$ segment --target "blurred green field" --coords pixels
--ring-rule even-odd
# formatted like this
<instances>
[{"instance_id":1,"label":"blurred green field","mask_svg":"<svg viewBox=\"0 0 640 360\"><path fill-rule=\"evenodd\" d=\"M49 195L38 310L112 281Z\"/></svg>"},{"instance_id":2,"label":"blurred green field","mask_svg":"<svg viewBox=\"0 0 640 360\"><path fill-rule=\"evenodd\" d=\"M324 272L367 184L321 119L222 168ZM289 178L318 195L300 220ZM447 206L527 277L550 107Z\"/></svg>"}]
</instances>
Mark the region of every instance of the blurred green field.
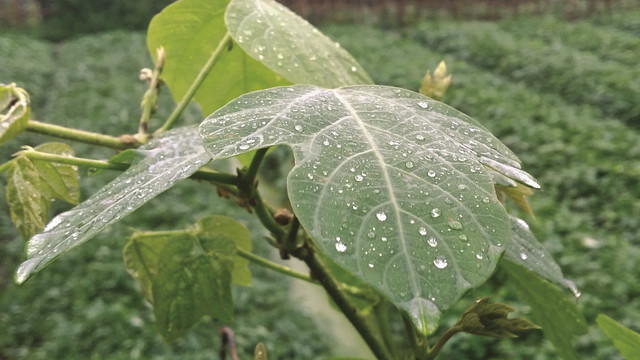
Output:
<instances>
[{"instance_id":1,"label":"blurred green field","mask_svg":"<svg viewBox=\"0 0 640 360\"><path fill-rule=\"evenodd\" d=\"M544 188L530 199L537 218L528 218L535 233L562 266L566 276L576 282L583 294L577 301L591 327L589 333L575 341L581 358L618 359L614 348L594 324L597 313L603 313L640 332L640 225L640 49L640 12L608 15L573 23L553 18L521 18L490 22L435 21L387 30L368 26L328 25L321 27L359 60L377 82L417 90L426 70L444 59L454 79L443 101L478 119L520 157L526 170L538 178ZM212 187L209 196L202 196L203 186L186 181L141 209L118 226L68 254L20 287L11 283L12 273L22 259L22 243L9 221L3 193L0 221L0 330L0 355L0 359L89 358L194 359L215 357L219 343L216 322L204 321L175 345L164 345L153 326L152 312L122 265L121 250L132 228L163 229L190 224L206 213L232 213L251 227L251 217L243 210L217 198ZM34 119L114 134L135 131L144 85L136 80L140 67L150 66L143 33L114 32L52 44L18 36L0 36L1 61L0 82L16 82L32 95ZM286 279L254 267L254 287L235 289L236 320L233 326L246 358L255 342L266 342L272 359L317 359L331 353L330 337L308 322L306 315L287 301ZM556 359L552 346L537 331L522 339L501 340L459 336L446 346L441 358L498 359ZM450 322L477 297L492 293L492 300L512 302L525 317L529 309L506 287L495 290L503 282L499 271L493 281L467 295L443 322ZM48 140L41 136L24 135L0 148L0 162L7 161L23 142L32 145ZM85 197L115 174L104 173L82 181ZM105 159L113 153L73 144L78 155ZM172 102L166 91L161 96L158 120L169 113ZM259 230L251 232L257 252L267 253ZM186 123L199 122L202 116L194 105L185 116ZM53 210L65 210L60 203Z\"/></svg>"}]
</instances>

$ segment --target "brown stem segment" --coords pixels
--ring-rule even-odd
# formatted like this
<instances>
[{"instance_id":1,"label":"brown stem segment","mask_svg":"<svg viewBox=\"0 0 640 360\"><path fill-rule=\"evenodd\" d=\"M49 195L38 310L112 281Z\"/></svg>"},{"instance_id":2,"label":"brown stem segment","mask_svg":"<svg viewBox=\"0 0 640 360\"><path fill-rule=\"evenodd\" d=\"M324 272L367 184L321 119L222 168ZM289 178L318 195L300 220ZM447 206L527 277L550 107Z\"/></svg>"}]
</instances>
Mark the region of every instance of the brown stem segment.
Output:
<instances>
[{"instance_id":1,"label":"brown stem segment","mask_svg":"<svg viewBox=\"0 0 640 360\"><path fill-rule=\"evenodd\" d=\"M219 331L222 341L222 346L220 352L220 359L224 360L226 357L226 349L229 349L230 356L232 360L238 360L238 356L233 332L231 328L227 327L221 327Z\"/></svg>"}]
</instances>

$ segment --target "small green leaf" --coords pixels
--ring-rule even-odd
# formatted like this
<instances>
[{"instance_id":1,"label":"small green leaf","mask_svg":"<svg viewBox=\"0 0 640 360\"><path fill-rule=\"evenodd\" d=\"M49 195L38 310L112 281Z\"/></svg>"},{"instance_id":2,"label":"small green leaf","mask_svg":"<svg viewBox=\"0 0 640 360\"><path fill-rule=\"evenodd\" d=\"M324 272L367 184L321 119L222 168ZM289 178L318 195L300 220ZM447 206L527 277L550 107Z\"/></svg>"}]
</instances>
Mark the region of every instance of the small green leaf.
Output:
<instances>
[{"instance_id":1,"label":"small green leaf","mask_svg":"<svg viewBox=\"0 0 640 360\"><path fill-rule=\"evenodd\" d=\"M446 63L443 61L441 61L436 68L433 75L428 70L423 79L419 92L424 95L432 98L436 100L440 100L444 95L451 82L451 76L447 70Z\"/></svg>"},{"instance_id":2,"label":"small green leaf","mask_svg":"<svg viewBox=\"0 0 640 360\"><path fill-rule=\"evenodd\" d=\"M41 191L40 185L40 176L36 168L30 160L22 155L19 156L12 160L7 175L6 197L10 210L11 218L25 242L44 229L48 214L50 202Z\"/></svg>"},{"instance_id":3,"label":"small green leaf","mask_svg":"<svg viewBox=\"0 0 640 360\"><path fill-rule=\"evenodd\" d=\"M508 305L500 303L489 303L489 298L484 298L477 301L465 311L461 318L456 325L460 327L462 331L478 335L498 337L516 337L521 335L528 331L539 328L538 326L523 318L508 318L509 313L513 312L515 309Z\"/></svg>"},{"instance_id":4,"label":"small green leaf","mask_svg":"<svg viewBox=\"0 0 640 360\"><path fill-rule=\"evenodd\" d=\"M231 291L231 276L236 249L234 242L231 238L214 234L202 233L197 236L185 233L170 238L165 245L158 262L158 274L153 280L152 288L154 303L154 313L156 317L158 329L166 342L170 342L181 336L203 316L210 316L223 321L228 321L232 320L233 306Z\"/></svg>"},{"instance_id":5,"label":"small green leaf","mask_svg":"<svg viewBox=\"0 0 640 360\"><path fill-rule=\"evenodd\" d=\"M528 225L524 220L510 216L512 235L512 240L505 253L503 260L511 262L522 266L541 277L554 283L568 288L572 291L574 295L579 296L579 292L575 284L569 280L565 279L560 267L554 260L550 253L537 240L531 232Z\"/></svg>"},{"instance_id":6,"label":"small green leaf","mask_svg":"<svg viewBox=\"0 0 640 360\"><path fill-rule=\"evenodd\" d=\"M504 198L506 197L510 198L517 206L531 216L534 216L533 212L527 199L527 196L533 195L533 191L528 187L524 185L518 183L514 183L515 186L507 186L500 184L495 185L497 196L504 205L506 199Z\"/></svg>"},{"instance_id":7,"label":"small green leaf","mask_svg":"<svg viewBox=\"0 0 640 360\"><path fill-rule=\"evenodd\" d=\"M351 85L364 85L374 83L359 63L346 51L306 21L283 5L273 0L231 0L226 12L225 20L232 37L245 52L291 82L297 84L309 84L329 88Z\"/></svg>"},{"instance_id":8,"label":"small green leaf","mask_svg":"<svg viewBox=\"0 0 640 360\"><path fill-rule=\"evenodd\" d=\"M213 236L224 237L232 240L235 244L237 248L250 253L252 246L249 230L243 225L232 218L225 216L211 215L198 220L197 225L197 235L204 234L208 236ZM249 261L237 255L234 261L234 269L232 275L233 282L240 285L251 286L251 273L248 267Z\"/></svg>"},{"instance_id":9,"label":"small green leaf","mask_svg":"<svg viewBox=\"0 0 640 360\"><path fill-rule=\"evenodd\" d=\"M519 160L497 139L473 119L443 104L411 91L385 86L351 86L331 90L299 85L254 92L239 97L205 119L200 128L207 149L214 158L230 157L256 149L282 144L292 147L296 164L288 176L287 189L293 210L303 226L323 253L411 316L418 331L426 334L436 328L440 312L455 303L468 289L484 282L493 272L502 253L511 240L510 221L504 208L495 197L494 184L482 159L486 157L511 169L520 168ZM525 171L517 170L518 178L525 178Z\"/></svg>"},{"instance_id":10,"label":"small green leaf","mask_svg":"<svg viewBox=\"0 0 640 360\"><path fill-rule=\"evenodd\" d=\"M22 132L27 126L30 116L30 101L28 93L23 89L17 87L15 83L7 85L0 83L0 145L10 140Z\"/></svg>"},{"instance_id":11,"label":"small green leaf","mask_svg":"<svg viewBox=\"0 0 640 360\"><path fill-rule=\"evenodd\" d=\"M22 263L16 273L16 282L22 283L35 272L40 270L58 256L72 248L85 242L110 225L118 221L181 180L190 176L209 161L211 157L205 151L201 140L194 127L184 127L168 131L136 150L136 160L126 171L76 207L55 217L48 223L43 232L32 237L27 244L27 260Z\"/></svg>"},{"instance_id":12,"label":"small green leaf","mask_svg":"<svg viewBox=\"0 0 640 360\"><path fill-rule=\"evenodd\" d=\"M80 196L78 171L76 166L39 160L32 161L38 171L40 176L40 188L43 194L50 200L57 199L64 201L71 204L77 204ZM68 145L63 143L53 142L43 144L35 148L37 151L54 154L69 156L74 156L74 150Z\"/></svg>"},{"instance_id":13,"label":"small green leaf","mask_svg":"<svg viewBox=\"0 0 640 360\"><path fill-rule=\"evenodd\" d=\"M178 234L178 232L166 233L168 232L156 233L138 233L133 235L123 250L123 258L125 267L128 273L138 282L145 297L150 304L154 304L153 300L152 283L158 273L158 263L163 250L170 237Z\"/></svg>"},{"instance_id":14,"label":"small green leaf","mask_svg":"<svg viewBox=\"0 0 640 360\"><path fill-rule=\"evenodd\" d=\"M147 38L148 50L156 60L156 48L165 47L166 59L161 78L169 87L174 98L177 102L184 96L196 76L223 39L227 31L224 21L224 16L229 0L180 0L168 6L153 18L149 26ZM205 114L210 113L239 95L251 91L290 83L246 54L239 46L233 46L221 55L196 94L195 99Z\"/></svg>"},{"instance_id":15,"label":"small green leaf","mask_svg":"<svg viewBox=\"0 0 640 360\"><path fill-rule=\"evenodd\" d=\"M536 323L541 326L544 334L554 345L560 358L567 360L573 360L579 358L572 344L572 336L583 334L587 331L586 321L574 302L556 286L552 284L520 265L508 261L503 263L510 282L523 299L531 306L531 316Z\"/></svg>"},{"instance_id":16,"label":"small green leaf","mask_svg":"<svg viewBox=\"0 0 640 360\"><path fill-rule=\"evenodd\" d=\"M607 337L613 341L615 347L625 359L629 360L640 359L640 334L622 325L604 314L599 314L596 319L596 321L601 330L605 333Z\"/></svg>"}]
</instances>

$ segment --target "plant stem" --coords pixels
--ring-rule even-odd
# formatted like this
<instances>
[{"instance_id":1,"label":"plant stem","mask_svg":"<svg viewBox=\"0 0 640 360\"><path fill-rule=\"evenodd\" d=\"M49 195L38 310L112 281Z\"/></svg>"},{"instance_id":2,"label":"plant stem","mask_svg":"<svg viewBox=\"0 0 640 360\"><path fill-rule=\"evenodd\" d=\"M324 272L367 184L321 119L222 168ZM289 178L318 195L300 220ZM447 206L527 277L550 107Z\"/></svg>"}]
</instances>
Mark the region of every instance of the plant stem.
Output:
<instances>
[{"instance_id":1,"label":"plant stem","mask_svg":"<svg viewBox=\"0 0 640 360\"><path fill-rule=\"evenodd\" d=\"M120 163L114 163L106 161L75 157L71 156L67 156L42 152L30 148L21 152L29 159L46 161L71 165L88 168L92 168L106 170L116 170L123 171L129 168L130 164ZM203 180L211 182L217 185L235 185L237 181L237 177L228 173L218 172L207 169L201 169L193 174L190 178L198 180Z\"/></svg>"},{"instance_id":2,"label":"plant stem","mask_svg":"<svg viewBox=\"0 0 640 360\"><path fill-rule=\"evenodd\" d=\"M126 149L134 147L136 144L124 141L120 138L102 134L81 130L68 128L57 125L45 123L34 120L29 120L27 124L26 130L36 133L53 136L64 139L77 141L93 145L103 146L105 147L117 149Z\"/></svg>"},{"instance_id":3,"label":"plant stem","mask_svg":"<svg viewBox=\"0 0 640 360\"><path fill-rule=\"evenodd\" d=\"M212 54L205 64L200 70L196 77L189 88L168 118L161 128L160 128L153 134L157 136L157 135L172 128L174 124L180 116L195 94L198 89L201 85L224 49L232 39L228 31L221 40Z\"/></svg>"},{"instance_id":4,"label":"plant stem","mask_svg":"<svg viewBox=\"0 0 640 360\"><path fill-rule=\"evenodd\" d=\"M275 221L273 215L264 202L257 191L254 196L256 203L254 209L258 218L261 222L275 237L277 242L281 244L281 239L286 236L285 232Z\"/></svg>"},{"instance_id":5,"label":"plant stem","mask_svg":"<svg viewBox=\"0 0 640 360\"><path fill-rule=\"evenodd\" d=\"M447 341L451 339L454 335L461 331L460 327L456 324L445 332L438 340L430 350L425 360L433 360L438 354Z\"/></svg>"},{"instance_id":6,"label":"plant stem","mask_svg":"<svg viewBox=\"0 0 640 360\"><path fill-rule=\"evenodd\" d=\"M148 88L143 97L142 105L143 109L141 116L138 132L136 137L140 142L145 143L148 137L148 123L156 105L160 86L160 77L165 61L165 53L164 48L161 47L157 49L157 60L153 71L149 80Z\"/></svg>"},{"instance_id":7,"label":"plant stem","mask_svg":"<svg viewBox=\"0 0 640 360\"><path fill-rule=\"evenodd\" d=\"M301 257L301 258L309 267L314 278L318 280L323 287L342 312L353 325L372 351L375 356L380 360L389 360L393 359L389 351L380 340L376 338L374 329L368 324L366 320L351 301L339 288L338 283L312 249L305 249L309 252Z\"/></svg>"},{"instance_id":8,"label":"plant stem","mask_svg":"<svg viewBox=\"0 0 640 360\"><path fill-rule=\"evenodd\" d=\"M317 284L319 283L312 279L309 275L295 271L290 268L273 262L268 260L261 257L245 251L241 249L237 249L237 255L266 268L270 269L288 276L302 280L313 284Z\"/></svg>"}]
</instances>

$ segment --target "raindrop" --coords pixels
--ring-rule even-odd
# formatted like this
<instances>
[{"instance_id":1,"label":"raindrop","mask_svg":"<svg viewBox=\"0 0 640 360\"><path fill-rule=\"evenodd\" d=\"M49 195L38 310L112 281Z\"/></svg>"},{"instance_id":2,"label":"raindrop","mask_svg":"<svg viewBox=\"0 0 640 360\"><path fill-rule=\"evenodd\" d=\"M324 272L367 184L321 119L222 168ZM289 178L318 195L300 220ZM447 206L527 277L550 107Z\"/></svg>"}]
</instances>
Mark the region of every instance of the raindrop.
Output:
<instances>
[{"instance_id":1,"label":"raindrop","mask_svg":"<svg viewBox=\"0 0 640 360\"><path fill-rule=\"evenodd\" d=\"M359 174L358 173L355 177L355 179L357 182L361 182L363 180L363 176Z\"/></svg>"},{"instance_id":2,"label":"raindrop","mask_svg":"<svg viewBox=\"0 0 640 360\"><path fill-rule=\"evenodd\" d=\"M301 132L303 129L304 128L300 125L298 124L294 126L294 129L299 132Z\"/></svg>"},{"instance_id":3,"label":"raindrop","mask_svg":"<svg viewBox=\"0 0 640 360\"><path fill-rule=\"evenodd\" d=\"M525 253L523 252L522 251L519 255L522 260L526 260L528 257L529 256Z\"/></svg>"},{"instance_id":4,"label":"raindrop","mask_svg":"<svg viewBox=\"0 0 640 360\"><path fill-rule=\"evenodd\" d=\"M419 233L424 236L427 235L427 231L425 227L420 227L419 229Z\"/></svg>"},{"instance_id":5,"label":"raindrop","mask_svg":"<svg viewBox=\"0 0 640 360\"><path fill-rule=\"evenodd\" d=\"M308 173L307 176L310 180L313 180L314 179L314 175L310 173Z\"/></svg>"},{"instance_id":6,"label":"raindrop","mask_svg":"<svg viewBox=\"0 0 640 360\"><path fill-rule=\"evenodd\" d=\"M368 238L373 239L375 237L375 233L373 232L369 232L367 235Z\"/></svg>"},{"instance_id":7,"label":"raindrop","mask_svg":"<svg viewBox=\"0 0 640 360\"><path fill-rule=\"evenodd\" d=\"M342 252L346 251L347 248L345 244L341 242L337 242L335 246L335 247L338 252Z\"/></svg>"},{"instance_id":8,"label":"raindrop","mask_svg":"<svg viewBox=\"0 0 640 360\"><path fill-rule=\"evenodd\" d=\"M434 237L430 237L427 242L428 242L428 244L432 247L438 246L437 245L437 241Z\"/></svg>"},{"instance_id":9,"label":"raindrop","mask_svg":"<svg viewBox=\"0 0 640 360\"><path fill-rule=\"evenodd\" d=\"M384 243L385 242L388 240L386 237L382 237L381 239Z\"/></svg>"},{"instance_id":10,"label":"raindrop","mask_svg":"<svg viewBox=\"0 0 640 360\"><path fill-rule=\"evenodd\" d=\"M475 255L478 260L482 260L483 259L483 255L480 253L476 253L476 255Z\"/></svg>"},{"instance_id":11,"label":"raindrop","mask_svg":"<svg viewBox=\"0 0 640 360\"><path fill-rule=\"evenodd\" d=\"M490 201L490 199L488 197L484 197L482 200L483 203L489 203Z\"/></svg>"},{"instance_id":12,"label":"raindrop","mask_svg":"<svg viewBox=\"0 0 640 360\"><path fill-rule=\"evenodd\" d=\"M461 230L463 229L463 225L459 222L454 220L450 220L448 226L455 230Z\"/></svg>"},{"instance_id":13,"label":"raindrop","mask_svg":"<svg viewBox=\"0 0 640 360\"><path fill-rule=\"evenodd\" d=\"M468 189L468 186L463 184L459 184L461 185L458 185L458 189L460 190L464 190Z\"/></svg>"},{"instance_id":14,"label":"raindrop","mask_svg":"<svg viewBox=\"0 0 640 360\"><path fill-rule=\"evenodd\" d=\"M440 209L438 208L433 208L431 211L431 216L434 218L436 218L440 216Z\"/></svg>"},{"instance_id":15,"label":"raindrop","mask_svg":"<svg viewBox=\"0 0 640 360\"><path fill-rule=\"evenodd\" d=\"M410 169L414 167L414 166L413 162L409 161L408 160L405 164L406 168Z\"/></svg>"},{"instance_id":16,"label":"raindrop","mask_svg":"<svg viewBox=\"0 0 640 360\"><path fill-rule=\"evenodd\" d=\"M373 268L375 266L371 263L368 264L369 268Z\"/></svg>"},{"instance_id":17,"label":"raindrop","mask_svg":"<svg viewBox=\"0 0 640 360\"><path fill-rule=\"evenodd\" d=\"M468 239L466 235L465 234L461 234L458 238L460 239L458 240L465 241L465 243Z\"/></svg>"},{"instance_id":18,"label":"raindrop","mask_svg":"<svg viewBox=\"0 0 640 360\"><path fill-rule=\"evenodd\" d=\"M377 213L376 216L379 221L385 221L387 219L387 215L383 212L379 212L381 213Z\"/></svg>"},{"instance_id":19,"label":"raindrop","mask_svg":"<svg viewBox=\"0 0 640 360\"><path fill-rule=\"evenodd\" d=\"M323 142L324 147L325 146L328 146L330 144L328 140L325 139Z\"/></svg>"},{"instance_id":20,"label":"raindrop","mask_svg":"<svg viewBox=\"0 0 640 360\"><path fill-rule=\"evenodd\" d=\"M423 135L419 134L415 136L415 138L420 141L426 140L425 139L425 137Z\"/></svg>"},{"instance_id":21,"label":"raindrop","mask_svg":"<svg viewBox=\"0 0 640 360\"><path fill-rule=\"evenodd\" d=\"M420 107L425 109L429 107L429 104L427 102L421 101L417 103L418 107L419 105Z\"/></svg>"},{"instance_id":22,"label":"raindrop","mask_svg":"<svg viewBox=\"0 0 640 360\"><path fill-rule=\"evenodd\" d=\"M433 262L436 267L440 269L442 269L446 268L448 264L446 258L443 256L437 256Z\"/></svg>"},{"instance_id":23,"label":"raindrop","mask_svg":"<svg viewBox=\"0 0 640 360\"><path fill-rule=\"evenodd\" d=\"M429 170L427 174L428 176L432 178L436 176L436 175L435 171L431 170Z\"/></svg>"},{"instance_id":24,"label":"raindrop","mask_svg":"<svg viewBox=\"0 0 640 360\"><path fill-rule=\"evenodd\" d=\"M354 66L352 66L351 69L352 72L356 72L357 70L358 69Z\"/></svg>"}]
</instances>

